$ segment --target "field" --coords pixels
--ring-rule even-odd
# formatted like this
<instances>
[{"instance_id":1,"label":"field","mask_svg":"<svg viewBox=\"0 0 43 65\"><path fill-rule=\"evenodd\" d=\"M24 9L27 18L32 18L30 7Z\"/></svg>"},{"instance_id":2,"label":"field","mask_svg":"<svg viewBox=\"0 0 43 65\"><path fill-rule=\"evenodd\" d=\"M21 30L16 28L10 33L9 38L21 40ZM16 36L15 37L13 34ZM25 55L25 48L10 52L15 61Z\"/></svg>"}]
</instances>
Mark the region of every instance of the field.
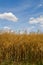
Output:
<instances>
[{"instance_id":1,"label":"field","mask_svg":"<svg viewBox=\"0 0 43 65\"><path fill-rule=\"evenodd\" d=\"M43 65L43 34L42 33L38 34L39 33L35 34L34 33L28 34L24 34L26 33L22 34L8 33L3 33L1 34L0 35L0 65Z\"/></svg>"}]
</instances>

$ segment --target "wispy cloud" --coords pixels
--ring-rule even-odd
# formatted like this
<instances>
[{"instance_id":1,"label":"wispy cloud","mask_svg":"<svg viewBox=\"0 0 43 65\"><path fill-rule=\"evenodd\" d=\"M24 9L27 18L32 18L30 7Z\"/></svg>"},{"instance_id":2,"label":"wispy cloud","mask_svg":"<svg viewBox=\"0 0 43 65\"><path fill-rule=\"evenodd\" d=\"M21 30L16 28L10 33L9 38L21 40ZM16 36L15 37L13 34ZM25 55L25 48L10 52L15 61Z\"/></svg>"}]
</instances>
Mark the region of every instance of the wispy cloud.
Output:
<instances>
[{"instance_id":1,"label":"wispy cloud","mask_svg":"<svg viewBox=\"0 0 43 65\"><path fill-rule=\"evenodd\" d=\"M43 4L41 3L39 5L38 3L34 9L35 9L35 10L43 6Z\"/></svg>"},{"instance_id":2,"label":"wispy cloud","mask_svg":"<svg viewBox=\"0 0 43 65\"><path fill-rule=\"evenodd\" d=\"M40 3L35 6L33 6L33 8L32 13L33 13L39 9L39 8L43 7L43 4L41 3Z\"/></svg>"},{"instance_id":3,"label":"wispy cloud","mask_svg":"<svg viewBox=\"0 0 43 65\"><path fill-rule=\"evenodd\" d=\"M39 7L43 6L43 4L39 4L38 7Z\"/></svg>"},{"instance_id":4,"label":"wispy cloud","mask_svg":"<svg viewBox=\"0 0 43 65\"><path fill-rule=\"evenodd\" d=\"M0 14L0 19L4 19L9 20L15 22L19 19L12 13L10 12L7 13L4 13Z\"/></svg>"},{"instance_id":5,"label":"wispy cloud","mask_svg":"<svg viewBox=\"0 0 43 65\"><path fill-rule=\"evenodd\" d=\"M11 11L15 11L16 13L20 13L27 9L28 9L32 6L29 4L24 4L20 5L17 7L12 8Z\"/></svg>"},{"instance_id":6,"label":"wispy cloud","mask_svg":"<svg viewBox=\"0 0 43 65\"><path fill-rule=\"evenodd\" d=\"M36 18L33 17L29 19L29 23L31 24L35 24L39 23L42 24L43 22L43 16L40 16Z\"/></svg>"}]
</instances>

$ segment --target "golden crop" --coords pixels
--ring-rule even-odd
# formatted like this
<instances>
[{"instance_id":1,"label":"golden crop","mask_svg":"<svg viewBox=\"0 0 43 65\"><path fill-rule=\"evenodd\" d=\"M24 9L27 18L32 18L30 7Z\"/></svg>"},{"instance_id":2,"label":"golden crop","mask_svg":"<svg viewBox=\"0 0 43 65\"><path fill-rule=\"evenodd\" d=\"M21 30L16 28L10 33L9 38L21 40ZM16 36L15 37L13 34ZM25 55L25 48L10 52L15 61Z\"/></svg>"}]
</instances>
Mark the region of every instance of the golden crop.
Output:
<instances>
[{"instance_id":1,"label":"golden crop","mask_svg":"<svg viewBox=\"0 0 43 65\"><path fill-rule=\"evenodd\" d=\"M31 63L35 63L39 62L43 63L43 34L21 34L7 33L2 33L4 34L0 34L0 63L5 60L10 60L16 62L22 62L22 61Z\"/></svg>"}]
</instances>

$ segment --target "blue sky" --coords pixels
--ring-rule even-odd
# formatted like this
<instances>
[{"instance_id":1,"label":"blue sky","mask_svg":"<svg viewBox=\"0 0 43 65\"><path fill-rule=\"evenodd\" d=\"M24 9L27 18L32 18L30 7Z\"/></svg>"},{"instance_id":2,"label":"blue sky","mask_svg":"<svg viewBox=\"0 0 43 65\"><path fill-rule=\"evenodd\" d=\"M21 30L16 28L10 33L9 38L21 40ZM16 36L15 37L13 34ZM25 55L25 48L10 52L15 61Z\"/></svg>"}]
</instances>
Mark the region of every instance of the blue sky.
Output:
<instances>
[{"instance_id":1,"label":"blue sky","mask_svg":"<svg viewBox=\"0 0 43 65\"><path fill-rule=\"evenodd\" d=\"M22 31L22 30L27 30L29 33L30 31L35 31L36 32L39 29L40 31L43 31L43 0L0 0L0 29L5 28L5 27L11 28L12 30L15 30L15 31L21 30ZM14 15L14 18L13 18ZM10 17L8 18L8 17ZM15 18L16 17L16 18ZM13 19L12 18L13 18ZM12 20L11 19L12 19Z\"/></svg>"}]
</instances>

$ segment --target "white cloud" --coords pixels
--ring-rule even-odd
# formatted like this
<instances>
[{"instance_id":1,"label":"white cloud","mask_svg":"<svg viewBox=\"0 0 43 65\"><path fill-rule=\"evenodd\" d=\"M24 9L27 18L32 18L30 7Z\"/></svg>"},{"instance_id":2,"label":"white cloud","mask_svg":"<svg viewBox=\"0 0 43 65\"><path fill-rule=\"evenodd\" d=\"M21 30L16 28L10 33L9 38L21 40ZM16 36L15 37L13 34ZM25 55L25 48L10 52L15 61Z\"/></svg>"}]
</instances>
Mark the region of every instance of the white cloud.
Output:
<instances>
[{"instance_id":1,"label":"white cloud","mask_svg":"<svg viewBox=\"0 0 43 65\"><path fill-rule=\"evenodd\" d=\"M43 16L40 16L36 18L33 17L29 19L29 23L32 24L37 24L38 23L43 24Z\"/></svg>"},{"instance_id":2,"label":"white cloud","mask_svg":"<svg viewBox=\"0 0 43 65\"><path fill-rule=\"evenodd\" d=\"M12 13L10 12L8 13L4 13L0 14L0 19L4 19L9 20L15 22L19 19Z\"/></svg>"},{"instance_id":3,"label":"white cloud","mask_svg":"<svg viewBox=\"0 0 43 65\"><path fill-rule=\"evenodd\" d=\"M4 30L10 30L11 28L6 26L5 25Z\"/></svg>"},{"instance_id":4,"label":"white cloud","mask_svg":"<svg viewBox=\"0 0 43 65\"><path fill-rule=\"evenodd\" d=\"M40 28L43 28L43 24L40 24Z\"/></svg>"},{"instance_id":5,"label":"white cloud","mask_svg":"<svg viewBox=\"0 0 43 65\"><path fill-rule=\"evenodd\" d=\"M3 28L4 32L9 32L7 33L11 32L14 32L10 27L6 26Z\"/></svg>"}]
</instances>

